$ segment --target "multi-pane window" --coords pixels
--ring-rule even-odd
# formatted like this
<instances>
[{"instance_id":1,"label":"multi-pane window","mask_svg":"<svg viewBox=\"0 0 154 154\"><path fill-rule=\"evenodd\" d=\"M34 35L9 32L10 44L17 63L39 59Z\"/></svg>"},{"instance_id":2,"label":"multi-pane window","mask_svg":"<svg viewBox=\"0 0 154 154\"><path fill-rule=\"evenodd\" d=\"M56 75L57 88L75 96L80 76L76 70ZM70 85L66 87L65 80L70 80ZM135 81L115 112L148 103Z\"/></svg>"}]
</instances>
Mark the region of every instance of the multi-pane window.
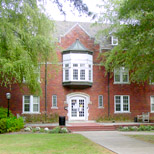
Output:
<instances>
[{"instance_id":1,"label":"multi-pane window","mask_svg":"<svg viewBox=\"0 0 154 154\"><path fill-rule=\"evenodd\" d=\"M129 100L129 96L125 95L118 95L120 96L115 96L115 112L129 112L130 111L129 107L130 105Z\"/></svg>"},{"instance_id":2,"label":"multi-pane window","mask_svg":"<svg viewBox=\"0 0 154 154\"><path fill-rule=\"evenodd\" d=\"M154 112L154 96L151 96L151 112Z\"/></svg>"},{"instance_id":3,"label":"multi-pane window","mask_svg":"<svg viewBox=\"0 0 154 154\"><path fill-rule=\"evenodd\" d=\"M88 81L92 82L92 65L90 64L78 63L74 63L72 64L64 64L63 67L63 79L64 83L66 81Z\"/></svg>"},{"instance_id":4,"label":"multi-pane window","mask_svg":"<svg viewBox=\"0 0 154 154\"><path fill-rule=\"evenodd\" d=\"M80 70L80 80L85 80L85 70Z\"/></svg>"},{"instance_id":5,"label":"multi-pane window","mask_svg":"<svg viewBox=\"0 0 154 154\"><path fill-rule=\"evenodd\" d=\"M124 68L125 67L122 67L114 69L114 83L129 83L129 73L128 69Z\"/></svg>"},{"instance_id":6,"label":"multi-pane window","mask_svg":"<svg viewBox=\"0 0 154 154\"><path fill-rule=\"evenodd\" d=\"M65 70L65 79L66 81L69 80L69 70Z\"/></svg>"},{"instance_id":7,"label":"multi-pane window","mask_svg":"<svg viewBox=\"0 0 154 154\"><path fill-rule=\"evenodd\" d=\"M100 95L98 97L98 107L101 108L103 107L103 97L104 96Z\"/></svg>"},{"instance_id":8,"label":"multi-pane window","mask_svg":"<svg viewBox=\"0 0 154 154\"><path fill-rule=\"evenodd\" d=\"M52 95L52 105L53 109L55 107L57 107L57 95Z\"/></svg>"},{"instance_id":9,"label":"multi-pane window","mask_svg":"<svg viewBox=\"0 0 154 154\"><path fill-rule=\"evenodd\" d=\"M40 106L40 98L37 96L30 95L26 95L24 96L23 97L23 113L39 113L39 112L40 108L39 110Z\"/></svg>"},{"instance_id":10,"label":"multi-pane window","mask_svg":"<svg viewBox=\"0 0 154 154\"><path fill-rule=\"evenodd\" d=\"M73 69L73 80L78 80L78 69Z\"/></svg>"}]
</instances>

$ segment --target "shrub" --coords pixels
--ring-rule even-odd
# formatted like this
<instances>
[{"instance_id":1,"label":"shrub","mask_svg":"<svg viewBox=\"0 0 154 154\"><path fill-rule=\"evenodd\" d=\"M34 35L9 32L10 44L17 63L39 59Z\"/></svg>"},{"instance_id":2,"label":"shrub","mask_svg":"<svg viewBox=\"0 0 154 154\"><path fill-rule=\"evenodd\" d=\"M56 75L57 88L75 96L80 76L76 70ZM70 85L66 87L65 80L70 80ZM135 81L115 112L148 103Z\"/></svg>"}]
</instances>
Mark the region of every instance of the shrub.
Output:
<instances>
[{"instance_id":1,"label":"shrub","mask_svg":"<svg viewBox=\"0 0 154 154\"><path fill-rule=\"evenodd\" d=\"M61 129L59 126L54 128L49 132L52 133L60 133Z\"/></svg>"},{"instance_id":2,"label":"shrub","mask_svg":"<svg viewBox=\"0 0 154 154\"><path fill-rule=\"evenodd\" d=\"M68 133L68 129L65 127L63 128L61 128L60 133Z\"/></svg>"},{"instance_id":3,"label":"shrub","mask_svg":"<svg viewBox=\"0 0 154 154\"><path fill-rule=\"evenodd\" d=\"M7 121L6 123L7 119L3 118L4 119L0 119L0 133L4 133L7 132L7 127L6 125Z\"/></svg>"},{"instance_id":4,"label":"shrub","mask_svg":"<svg viewBox=\"0 0 154 154\"><path fill-rule=\"evenodd\" d=\"M6 108L0 107L0 119L7 118L8 109ZM9 111L9 116L12 117L13 117L13 113L12 115L11 111Z\"/></svg>"},{"instance_id":5,"label":"shrub","mask_svg":"<svg viewBox=\"0 0 154 154\"><path fill-rule=\"evenodd\" d=\"M7 118L6 122L7 128L7 132L17 131L23 128L24 126L24 122L22 117L18 118L18 119L15 117L11 118Z\"/></svg>"}]
</instances>

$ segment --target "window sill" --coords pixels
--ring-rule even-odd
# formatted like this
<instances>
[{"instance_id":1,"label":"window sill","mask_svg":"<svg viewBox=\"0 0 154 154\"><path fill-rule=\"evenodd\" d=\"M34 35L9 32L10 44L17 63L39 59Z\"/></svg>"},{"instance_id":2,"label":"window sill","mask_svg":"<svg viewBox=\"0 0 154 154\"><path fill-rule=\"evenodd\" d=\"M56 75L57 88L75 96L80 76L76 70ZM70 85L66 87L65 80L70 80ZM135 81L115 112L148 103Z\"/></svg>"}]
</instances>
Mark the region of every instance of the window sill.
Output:
<instances>
[{"instance_id":1,"label":"window sill","mask_svg":"<svg viewBox=\"0 0 154 154\"><path fill-rule=\"evenodd\" d=\"M103 109L105 107L98 107L99 109Z\"/></svg>"},{"instance_id":2,"label":"window sill","mask_svg":"<svg viewBox=\"0 0 154 154\"><path fill-rule=\"evenodd\" d=\"M127 111L129 112L114 112L114 114L130 114L132 112Z\"/></svg>"},{"instance_id":3,"label":"window sill","mask_svg":"<svg viewBox=\"0 0 154 154\"><path fill-rule=\"evenodd\" d=\"M51 109L58 109L58 107L51 107Z\"/></svg>"},{"instance_id":4,"label":"window sill","mask_svg":"<svg viewBox=\"0 0 154 154\"><path fill-rule=\"evenodd\" d=\"M124 83L126 82L115 82L112 84L130 84L130 82Z\"/></svg>"},{"instance_id":5,"label":"window sill","mask_svg":"<svg viewBox=\"0 0 154 154\"><path fill-rule=\"evenodd\" d=\"M154 111L149 112L152 113L154 113Z\"/></svg>"}]
</instances>

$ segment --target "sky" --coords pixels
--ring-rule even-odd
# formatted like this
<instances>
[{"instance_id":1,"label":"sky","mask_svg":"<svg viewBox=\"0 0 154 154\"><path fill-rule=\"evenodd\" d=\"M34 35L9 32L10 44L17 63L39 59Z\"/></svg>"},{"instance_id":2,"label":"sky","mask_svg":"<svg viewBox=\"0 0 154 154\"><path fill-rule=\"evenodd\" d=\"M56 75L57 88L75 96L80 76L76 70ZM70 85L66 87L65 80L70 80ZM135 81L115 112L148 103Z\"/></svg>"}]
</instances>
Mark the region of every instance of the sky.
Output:
<instances>
[{"instance_id":1,"label":"sky","mask_svg":"<svg viewBox=\"0 0 154 154\"><path fill-rule=\"evenodd\" d=\"M73 21L88 22L92 22L91 18L86 16L87 15L83 15L79 17L79 15L77 11L73 11L73 14L70 10L69 3L65 2L64 5L64 9L67 10L66 13L66 17L63 15L61 13L58 9L58 6L57 8L56 4L51 3L51 1L47 0L45 3L45 7L47 12L51 17L52 19L56 20L65 21L63 20L69 21ZM83 0L84 3L87 4L88 7L90 11L94 12L99 13L99 8L95 6L103 1L99 0Z\"/></svg>"}]
</instances>

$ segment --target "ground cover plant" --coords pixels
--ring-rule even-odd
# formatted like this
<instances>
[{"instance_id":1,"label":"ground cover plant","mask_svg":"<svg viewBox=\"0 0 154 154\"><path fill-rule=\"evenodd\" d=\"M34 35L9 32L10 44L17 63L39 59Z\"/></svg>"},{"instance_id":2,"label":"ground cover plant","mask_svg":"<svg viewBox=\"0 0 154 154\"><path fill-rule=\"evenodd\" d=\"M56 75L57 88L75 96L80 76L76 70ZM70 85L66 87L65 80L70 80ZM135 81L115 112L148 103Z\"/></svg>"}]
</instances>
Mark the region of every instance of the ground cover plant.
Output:
<instances>
[{"instance_id":1,"label":"ground cover plant","mask_svg":"<svg viewBox=\"0 0 154 154\"><path fill-rule=\"evenodd\" d=\"M154 145L154 135L128 135L131 137L144 141L151 143L153 143Z\"/></svg>"},{"instance_id":2,"label":"ground cover plant","mask_svg":"<svg viewBox=\"0 0 154 154\"><path fill-rule=\"evenodd\" d=\"M154 126L148 125L149 126L141 125L140 126L136 127L138 126L130 126L126 127L128 126L120 127L119 130L122 131L154 131Z\"/></svg>"},{"instance_id":3,"label":"ground cover plant","mask_svg":"<svg viewBox=\"0 0 154 154\"><path fill-rule=\"evenodd\" d=\"M8 135L4 134L0 136L0 153L3 154L20 154L37 154L35 153L44 154L81 154L79 153L86 154L113 154L113 152L109 151L106 149L98 145L87 139L81 135L77 134L6 134Z\"/></svg>"}]
</instances>

